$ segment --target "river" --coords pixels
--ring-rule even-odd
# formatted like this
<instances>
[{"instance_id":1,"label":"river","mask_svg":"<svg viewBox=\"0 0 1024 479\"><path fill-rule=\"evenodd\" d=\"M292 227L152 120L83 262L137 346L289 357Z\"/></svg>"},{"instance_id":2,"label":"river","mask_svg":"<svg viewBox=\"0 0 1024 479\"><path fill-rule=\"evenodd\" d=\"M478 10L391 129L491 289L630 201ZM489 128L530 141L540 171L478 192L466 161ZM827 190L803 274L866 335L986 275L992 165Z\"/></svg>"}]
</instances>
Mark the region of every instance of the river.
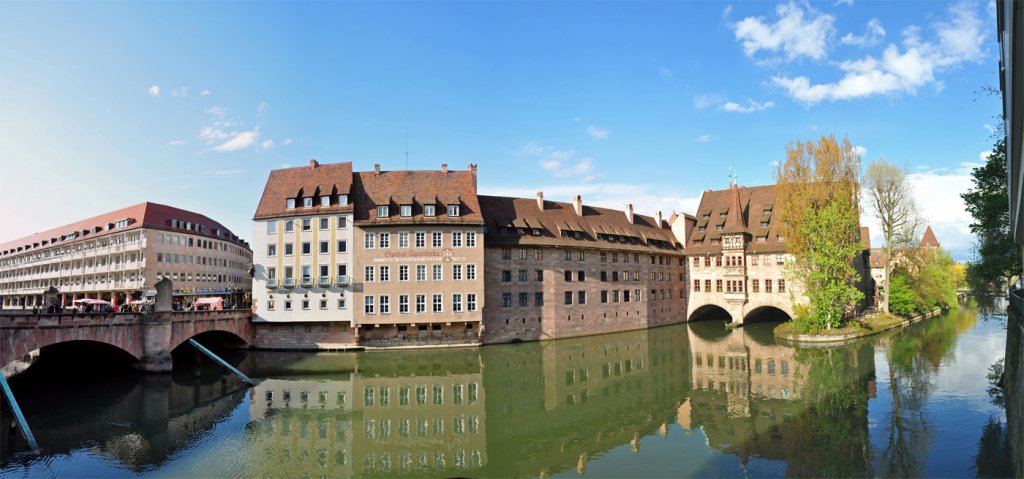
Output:
<instances>
[{"instance_id":1,"label":"river","mask_svg":"<svg viewBox=\"0 0 1024 479\"><path fill-rule=\"evenodd\" d=\"M988 392L987 370L1005 353L1005 314L980 314L973 303L906 328L839 347L796 348L773 341L770 322L729 330L716 320L587 338L464 349L315 354L231 351L226 356L261 384L248 390L236 379L221 380L220 370L205 360L199 368L177 364L175 375L143 375L96 366L83 351L40 362L10 381L44 453L41 457L24 452L22 438L7 432L10 411L2 411L0 477L549 477L942 476L967 477L1005 472L1005 413Z\"/></svg>"}]
</instances>

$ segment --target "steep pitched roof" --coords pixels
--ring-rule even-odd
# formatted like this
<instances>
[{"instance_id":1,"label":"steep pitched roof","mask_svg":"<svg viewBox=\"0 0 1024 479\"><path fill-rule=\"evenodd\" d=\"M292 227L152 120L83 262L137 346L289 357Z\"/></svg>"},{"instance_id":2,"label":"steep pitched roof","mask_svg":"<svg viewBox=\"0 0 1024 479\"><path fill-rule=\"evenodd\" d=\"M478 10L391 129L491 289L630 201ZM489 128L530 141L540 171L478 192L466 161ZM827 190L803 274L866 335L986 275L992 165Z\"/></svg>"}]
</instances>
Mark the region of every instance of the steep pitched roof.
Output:
<instances>
[{"instance_id":1,"label":"steep pitched roof","mask_svg":"<svg viewBox=\"0 0 1024 479\"><path fill-rule=\"evenodd\" d=\"M730 207L727 215L722 233L724 234L739 233L743 233L747 232L747 226L744 217L744 210L739 195L739 188L734 184L730 189Z\"/></svg>"},{"instance_id":2,"label":"steep pitched roof","mask_svg":"<svg viewBox=\"0 0 1024 479\"><path fill-rule=\"evenodd\" d=\"M743 232L751 235L746 251L761 253L786 252L785 243L778 241L778 228L775 218L775 184L750 187L739 187L721 190L708 190L703 193L696 217L696 223L689 236L689 244L684 246L689 254L713 254L721 252L721 244L711 244L720 240L723 234L730 232Z\"/></svg>"},{"instance_id":3,"label":"steep pitched roof","mask_svg":"<svg viewBox=\"0 0 1024 479\"><path fill-rule=\"evenodd\" d=\"M543 201L543 211L538 206L537 199L480 195L479 199L487 227L486 245L525 245L609 248L641 252L681 251L669 224L663 220L661 225L657 225L654 217L635 214L631 225L624 211L583 205L581 215L576 214L572 203ZM563 237L562 231L568 232L570 237ZM578 231L580 239L575 239Z\"/></svg>"},{"instance_id":4,"label":"steep pitched roof","mask_svg":"<svg viewBox=\"0 0 1024 479\"><path fill-rule=\"evenodd\" d=\"M338 204L337 195L350 193L352 182L352 162L324 164L311 160L309 166L280 169L271 171L253 219L263 219L304 214L313 214L329 212L352 211L351 198L346 205ZM320 206L319 196L331 195L330 206ZM302 198L314 198L313 206L309 208L302 208ZM287 199L295 199L296 208L287 208Z\"/></svg>"},{"instance_id":5,"label":"steep pitched roof","mask_svg":"<svg viewBox=\"0 0 1024 479\"><path fill-rule=\"evenodd\" d=\"M423 223L428 224L484 224L477 193L475 164L466 171L442 170L413 170L357 172L353 174L352 195L355 205L354 220L363 226L393 224ZM460 206L459 216L450 218L447 214L447 205L456 204ZM403 204L412 204L412 215L407 217L400 216L399 206ZM377 218L376 207L389 206L389 217ZM435 205L436 212L435 216L424 216L423 205Z\"/></svg>"},{"instance_id":6,"label":"steep pitched roof","mask_svg":"<svg viewBox=\"0 0 1024 479\"><path fill-rule=\"evenodd\" d=\"M930 225L928 225L922 237L920 244L923 246L940 247L940 245L936 238L932 229Z\"/></svg>"}]
</instances>

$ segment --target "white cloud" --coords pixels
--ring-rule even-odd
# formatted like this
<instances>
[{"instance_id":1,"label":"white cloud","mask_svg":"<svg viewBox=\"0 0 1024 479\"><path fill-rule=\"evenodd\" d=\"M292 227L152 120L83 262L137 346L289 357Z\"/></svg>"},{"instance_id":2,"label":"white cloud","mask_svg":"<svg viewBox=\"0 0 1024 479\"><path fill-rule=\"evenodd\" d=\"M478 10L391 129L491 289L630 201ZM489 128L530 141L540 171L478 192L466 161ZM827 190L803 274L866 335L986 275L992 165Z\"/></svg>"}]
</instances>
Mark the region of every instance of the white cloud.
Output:
<instances>
[{"instance_id":1,"label":"white cloud","mask_svg":"<svg viewBox=\"0 0 1024 479\"><path fill-rule=\"evenodd\" d=\"M178 88L171 91L171 95L177 97L187 97L188 95L188 91L187 87L182 87Z\"/></svg>"},{"instance_id":2,"label":"white cloud","mask_svg":"<svg viewBox=\"0 0 1024 479\"><path fill-rule=\"evenodd\" d=\"M658 70L659 75L664 78L672 78L673 74L672 70L666 67L662 66Z\"/></svg>"},{"instance_id":3,"label":"white cloud","mask_svg":"<svg viewBox=\"0 0 1024 479\"><path fill-rule=\"evenodd\" d=\"M844 5L851 6L854 4L854 0L837 0L834 5L836 6L840 5Z\"/></svg>"},{"instance_id":4,"label":"white cloud","mask_svg":"<svg viewBox=\"0 0 1024 479\"><path fill-rule=\"evenodd\" d=\"M983 151L979 153L979 160L983 163L988 162L988 158L992 153L991 149L986 151Z\"/></svg>"},{"instance_id":5,"label":"white cloud","mask_svg":"<svg viewBox=\"0 0 1024 479\"><path fill-rule=\"evenodd\" d=\"M523 145L518 151L518 155L536 158L542 169L559 178L572 177L588 181L593 180L593 159L588 157L576 160L576 152L570 149L565 150L542 146L532 141Z\"/></svg>"},{"instance_id":6,"label":"white cloud","mask_svg":"<svg viewBox=\"0 0 1024 479\"><path fill-rule=\"evenodd\" d=\"M201 96L209 96L211 95L211 91L207 89L206 90L202 90L200 93Z\"/></svg>"},{"instance_id":7,"label":"white cloud","mask_svg":"<svg viewBox=\"0 0 1024 479\"><path fill-rule=\"evenodd\" d=\"M713 141L718 138L710 134L704 134L697 137L696 141L699 142L703 143Z\"/></svg>"},{"instance_id":8,"label":"white cloud","mask_svg":"<svg viewBox=\"0 0 1024 479\"><path fill-rule=\"evenodd\" d=\"M879 59L869 55L859 59L840 62L836 65L846 74L836 82L813 84L807 76L773 76L772 81L787 91L792 98L807 105L813 105L822 101L848 100L882 94L895 94L900 93L915 94L918 88L931 84L940 90L943 84L935 78L935 73L958 67L966 62L981 62L983 58L982 48L985 34L973 5L967 3L953 4L948 10L949 19L934 23L935 41L929 42L921 40L919 27L913 26L903 30L902 49L894 44L888 45Z\"/></svg>"},{"instance_id":9,"label":"white cloud","mask_svg":"<svg viewBox=\"0 0 1024 479\"><path fill-rule=\"evenodd\" d=\"M160 92L160 88L159 86L154 84L148 89L148 93L153 96L159 96Z\"/></svg>"},{"instance_id":10,"label":"white cloud","mask_svg":"<svg viewBox=\"0 0 1024 479\"><path fill-rule=\"evenodd\" d=\"M258 105L256 109L257 113L260 114L264 114L268 107L269 106L267 102L263 101L261 101Z\"/></svg>"},{"instance_id":11,"label":"white cloud","mask_svg":"<svg viewBox=\"0 0 1024 479\"><path fill-rule=\"evenodd\" d=\"M274 143L272 139L267 139L260 144L260 148L263 150L268 150L273 148L274 147Z\"/></svg>"},{"instance_id":12,"label":"white cloud","mask_svg":"<svg viewBox=\"0 0 1024 479\"><path fill-rule=\"evenodd\" d=\"M653 189L648 185L620 183L579 183L577 184L562 184L526 187L519 187L484 185L480 188L480 194L533 198L537 191L543 191L547 200L568 202L576 195L581 195L585 205L623 210L626 204L633 204L637 214L652 216L660 210L667 221L673 212L694 214L699 204L699 196L694 197L680 196L675 189Z\"/></svg>"},{"instance_id":13,"label":"white cloud","mask_svg":"<svg viewBox=\"0 0 1024 479\"><path fill-rule=\"evenodd\" d=\"M784 60L791 61L804 57L816 60L825 59L828 39L834 34L834 17L814 10L809 4L799 5L793 1L775 6L777 19L774 23L767 21L762 17L748 17L732 25L736 40L742 44L745 54L752 58L761 50L774 53L784 53Z\"/></svg>"},{"instance_id":14,"label":"white cloud","mask_svg":"<svg viewBox=\"0 0 1024 479\"><path fill-rule=\"evenodd\" d=\"M227 141L213 148L215 151L222 152L227 152L240 150L250 148L257 144L259 136L259 128L257 125L253 130L236 133Z\"/></svg>"},{"instance_id":15,"label":"white cloud","mask_svg":"<svg viewBox=\"0 0 1024 479\"><path fill-rule=\"evenodd\" d=\"M886 31L882 26L880 20L876 18L872 18L867 24L866 31L863 35L856 36L851 33L847 34L841 38L841 43L848 45L854 45L862 47L868 47L876 45L885 37Z\"/></svg>"},{"instance_id":16,"label":"white cloud","mask_svg":"<svg viewBox=\"0 0 1024 479\"><path fill-rule=\"evenodd\" d=\"M859 145L857 145L853 147L853 152L863 158L867 154L868 150L864 147Z\"/></svg>"},{"instance_id":17,"label":"white cloud","mask_svg":"<svg viewBox=\"0 0 1024 479\"><path fill-rule=\"evenodd\" d=\"M289 145L293 143L293 141L291 138L287 138L282 141L283 145Z\"/></svg>"},{"instance_id":18,"label":"white cloud","mask_svg":"<svg viewBox=\"0 0 1024 479\"><path fill-rule=\"evenodd\" d=\"M185 140L172 140L168 142L169 147L170 146L177 146L186 144L188 142Z\"/></svg>"},{"instance_id":19,"label":"white cloud","mask_svg":"<svg viewBox=\"0 0 1024 479\"><path fill-rule=\"evenodd\" d=\"M723 104L719 107L720 110L728 112L732 112L747 113L761 111L768 109L774 106L774 102L770 101L761 102L757 102L749 98L748 97L746 106L730 101Z\"/></svg>"},{"instance_id":20,"label":"white cloud","mask_svg":"<svg viewBox=\"0 0 1024 479\"><path fill-rule=\"evenodd\" d=\"M720 104L728 99L726 97L723 93L706 93L694 96L694 107L699 110L707 109Z\"/></svg>"},{"instance_id":21,"label":"white cloud","mask_svg":"<svg viewBox=\"0 0 1024 479\"><path fill-rule=\"evenodd\" d=\"M984 124L982 127L987 130L990 134L994 134L997 130L995 127L989 124Z\"/></svg>"},{"instance_id":22,"label":"white cloud","mask_svg":"<svg viewBox=\"0 0 1024 479\"><path fill-rule=\"evenodd\" d=\"M605 129L592 125L587 127L587 132L590 137L597 140L606 140L609 136L609 130Z\"/></svg>"}]
</instances>

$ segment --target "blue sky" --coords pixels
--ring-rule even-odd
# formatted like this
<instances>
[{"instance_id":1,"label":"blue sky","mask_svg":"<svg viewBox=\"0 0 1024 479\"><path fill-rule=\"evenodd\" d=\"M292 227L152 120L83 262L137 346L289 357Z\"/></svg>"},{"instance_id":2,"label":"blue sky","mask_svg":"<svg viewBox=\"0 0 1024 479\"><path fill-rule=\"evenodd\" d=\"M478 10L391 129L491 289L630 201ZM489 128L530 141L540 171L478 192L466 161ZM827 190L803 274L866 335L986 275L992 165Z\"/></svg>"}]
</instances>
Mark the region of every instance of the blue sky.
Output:
<instances>
[{"instance_id":1,"label":"blue sky","mask_svg":"<svg viewBox=\"0 0 1024 479\"><path fill-rule=\"evenodd\" d=\"M1000 102L979 90L997 84L998 51L990 2L768 2L549 3L537 2L353 3L0 3L0 225L0 242L147 199L201 212L250 238L251 219L270 168L319 162L353 161L356 170L406 168L406 131L410 168L429 169L478 163L480 193L533 196L540 189L552 200L582 194L586 203L619 208L629 201L642 213L695 210L702 190L725 188L733 165L743 185L772 183L773 163L784 157L786 143L835 132L862 148L864 164L881 157L909 167L920 204L941 242L961 260L970 257L969 219L957 195L969 186L969 170L989 150Z\"/></svg>"}]
</instances>

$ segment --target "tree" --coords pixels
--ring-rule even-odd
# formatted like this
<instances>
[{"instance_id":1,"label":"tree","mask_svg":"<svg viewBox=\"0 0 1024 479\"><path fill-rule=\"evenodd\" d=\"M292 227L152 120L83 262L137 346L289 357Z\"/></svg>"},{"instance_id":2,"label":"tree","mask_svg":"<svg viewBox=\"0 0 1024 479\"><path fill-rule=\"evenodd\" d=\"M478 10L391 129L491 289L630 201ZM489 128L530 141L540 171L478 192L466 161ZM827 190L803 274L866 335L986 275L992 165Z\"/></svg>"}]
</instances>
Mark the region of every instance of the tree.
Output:
<instances>
[{"instance_id":1,"label":"tree","mask_svg":"<svg viewBox=\"0 0 1024 479\"><path fill-rule=\"evenodd\" d=\"M777 184L776 193L781 227L780 232L794 260L787 269L787 274L804 286L809 299L807 314L796 318L796 328L807 331L840 327L855 304L864 296L855 286L859 279L852 262L857 253L862 250L859 233L859 186L860 158L847 138L839 143L832 134L815 141L789 143L787 147L786 161L779 165L776 175Z\"/></svg>"},{"instance_id":2,"label":"tree","mask_svg":"<svg viewBox=\"0 0 1024 479\"><path fill-rule=\"evenodd\" d=\"M893 254L897 248L906 248L913 244L918 235L918 231L922 223L905 170L883 160L878 160L869 166L864 176L864 186L869 202L880 225L885 243L885 277L887 282L892 272L894 259ZM885 312L889 312L888 296L889 292L889 284L883 290L882 306Z\"/></svg>"},{"instance_id":3,"label":"tree","mask_svg":"<svg viewBox=\"0 0 1024 479\"><path fill-rule=\"evenodd\" d=\"M970 224L970 229L977 237L974 260L967 266L967 281L975 291L990 291L995 285L1008 284L1014 276L1019 273L1022 262L1021 250L1013 240L1010 230L1009 203L1006 178L1006 151L1005 136L997 135L991 152L984 165L974 169L972 173L973 188L961 196L965 203L967 211L973 216L974 222Z\"/></svg>"}]
</instances>

